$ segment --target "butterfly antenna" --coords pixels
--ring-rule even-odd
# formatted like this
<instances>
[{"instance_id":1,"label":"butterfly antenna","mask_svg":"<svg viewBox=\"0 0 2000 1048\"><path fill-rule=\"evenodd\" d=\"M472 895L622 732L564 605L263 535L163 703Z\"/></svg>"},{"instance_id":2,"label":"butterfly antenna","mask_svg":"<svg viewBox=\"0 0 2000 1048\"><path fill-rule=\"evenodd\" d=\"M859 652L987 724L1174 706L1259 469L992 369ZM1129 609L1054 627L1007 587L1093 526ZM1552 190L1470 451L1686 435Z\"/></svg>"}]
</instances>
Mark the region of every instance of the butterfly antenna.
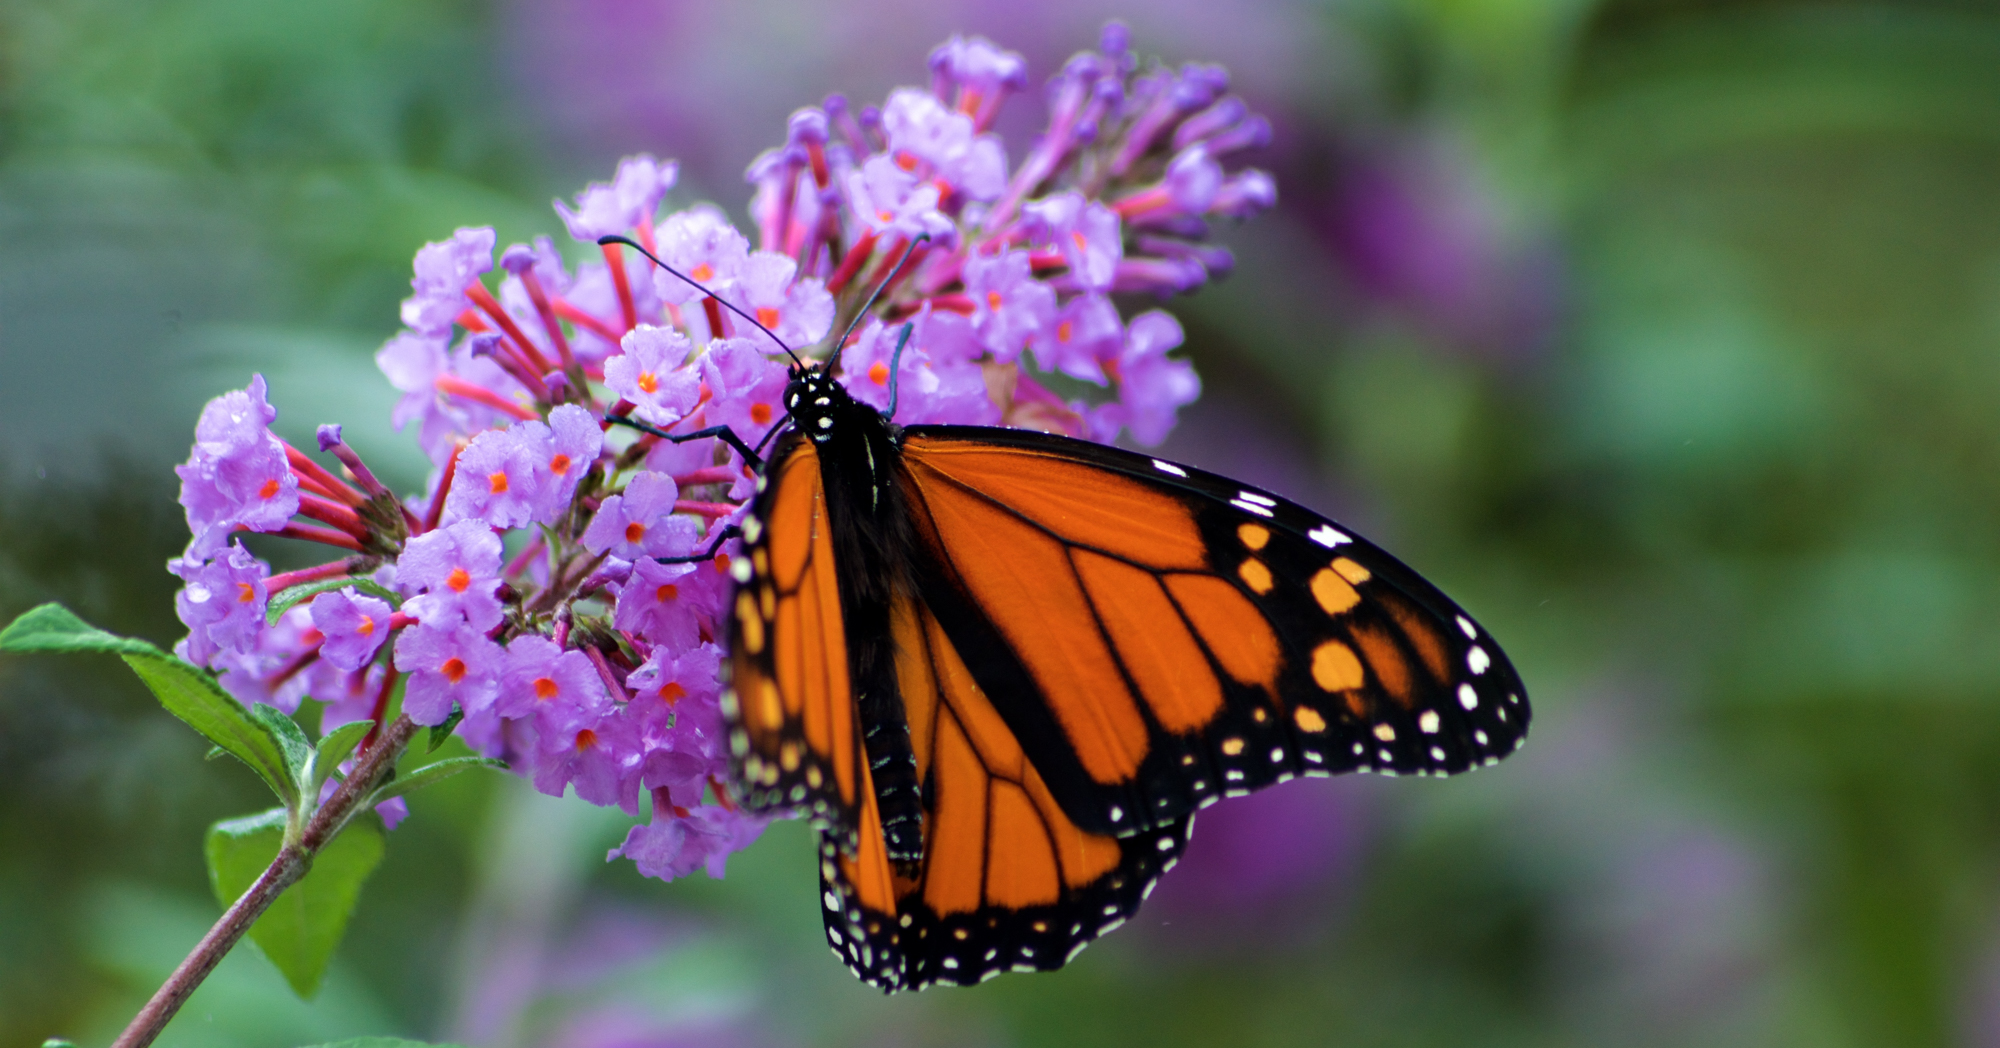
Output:
<instances>
[{"instance_id":1,"label":"butterfly antenna","mask_svg":"<svg viewBox=\"0 0 2000 1048\"><path fill-rule=\"evenodd\" d=\"M910 241L894 268L880 283L851 321L849 326L842 335L825 366L826 372L830 374L837 363L847 341L859 324L901 272L918 245L930 239L930 234L924 233Z\"/></svg>"},{"instance_id":2,"label":"butterfly antenna","mask_svg":"<svg viewBox=\"0 0 2000 1048\"><path fill-rule=\"evenodd\" d=\"M608 235L598 239L597 243L601 246L615 243L630 247L638 251L656 265L701 291L763 332L781 347L796 366L803 367L803 363L793 350L771 330L751 315L717 295L701 283L662 261L650 251L631 239L621 235Z\"/></svg>"}]
</instances>

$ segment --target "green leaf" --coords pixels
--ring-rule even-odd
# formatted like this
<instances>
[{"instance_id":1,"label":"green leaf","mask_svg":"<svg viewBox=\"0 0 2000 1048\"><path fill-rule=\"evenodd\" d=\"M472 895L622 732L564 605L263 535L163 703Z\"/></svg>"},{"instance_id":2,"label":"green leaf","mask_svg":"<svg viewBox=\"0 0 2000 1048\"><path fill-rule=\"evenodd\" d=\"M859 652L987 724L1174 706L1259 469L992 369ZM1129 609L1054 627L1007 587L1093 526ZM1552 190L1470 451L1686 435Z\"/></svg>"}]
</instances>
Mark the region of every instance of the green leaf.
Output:
<instances>
[{"instance_id":1,"label":"green leaf","mask_svg":"<svg viewBox=\"0 0 2000 1048\"><path fill-rule=\"evenodd\" d=\"M326 734L319 743L314 761L314 773L307 793L317 799L320 788L374 726L374 721L357 721L343 725Z\"/></svg>"},{"instance_id":2,"label":"green leaf","mask_svg":"<svg viewBox=\"0 0 2000 1048\"><path fill-rule=\"evenodd\" d=\"M92 627L59 604L47 603L28 610L0 631L0 652L113 653L123 658L167 710L190 725L218 747L243 761L290 806L297 798L296 777L288 772L286 751L271 727L256 719L205 672L143 640L115 635Z\"/></svg>"},{"instance_id":3,"label":"green leaf","mask_svg":"<svg viewBox=\"0 0 2000 1048\"><path fill-rule=\"evenodd\" d=\"M300 997L311 998L316 992L358 901L361 886L382 858L385 843L379 819L369 812L351 820L343 831L315 855L309 873L287 889L253 925L248 936L277 968ZM212 886L219 902L226 908L247 891L277 855L284 836L287 811L281 808L251 816L219 822L209 829L205 847Z\"/></svg>"},{"instance_id":4,"label":"green leaf","mask_svg":"<svg viewBox=\"0 0 2000 1048\"><path fill-rule=\"evenodd\" d=\"M19 653L52 652L96 652L120 654L163 655L157 647L143 640L118 636L92 627L61 605L53 602L34 607L21 615L0 632L0 651Z\"/></svg>"},{"instance_id":5,"label":"green leaf","mask_svg":"<svg viewBox=\"0 0 2000 1048\"><path fill-rule=\"evenodd\" d=\"M434 752L448 740L456 726L463 720L463 709L455 704L445 722L429 727L426 753Z\"/></svg>"},{"instance_id":6,"label":"green leaf","mask_svg":"<svg viewBox=\"0 0 2000 1048\"><path fill-rule=\"evenodd\" d=\"M371 806L394 797L404 795L476 767L487 767L505 770L509 767L504 760L480 757L460 757L438 761L424 766L379 788L369 802Z\"/></svg>"},{"instance_id":7,"label":"green leaf","mask_svg":"<svg viewBox=\"0 0 2000 1048\"><path fill-rule=\"evenodd\" d=\"M303 730L287 715L274 707L256 703L247 709L251 718L268 731L278 743L289 775L293 782L301 784L301 792L304 792L304 780L310 772L310 766L315 750Z\"/></svg>"},{"instance_id":8,"label":"green leaf","mask_svg":"<svg viewBox=\"0 0 2000 1048\"><path fill-rule=\"evenodd\" d=\"M296 804L298 796L296 778L289 772L285 750L271 729L255 718L209 676L185 661L156 652L149 654L126 653L121 656L168 711L189 724L209 740L242 761L261 777L288 806Z\"/></svg>"},{"instance_id":9,"label":"green leaf","mask_svg":"<svg viewBox=\"0 0 2000 1048\"><path fill-rule=\"evenodd\" d=\"M323 593L351 586L361 591L385 600L394 608L400 608L402 596L380 585L366 576L344 576L287 588L271 598L267 607L267 623L275 625L279 618L294 607Z\"/></svg>"}]
</instances>

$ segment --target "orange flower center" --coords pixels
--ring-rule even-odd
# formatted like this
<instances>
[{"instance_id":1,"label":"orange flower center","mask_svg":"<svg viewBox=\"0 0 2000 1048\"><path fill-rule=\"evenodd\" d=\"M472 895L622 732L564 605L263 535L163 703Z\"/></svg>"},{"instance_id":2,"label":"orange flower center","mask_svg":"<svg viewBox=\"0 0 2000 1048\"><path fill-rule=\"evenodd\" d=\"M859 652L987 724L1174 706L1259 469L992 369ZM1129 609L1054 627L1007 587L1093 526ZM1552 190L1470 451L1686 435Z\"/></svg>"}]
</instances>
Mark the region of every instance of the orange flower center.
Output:
<instances>
[{"instance_id":1,"label":"orange flower center","mask_svg":"<svg viewBox=\"0 0 2000 1048\"><path fill-rule=\"evenodd\" d=\"M462 567L457 567L447 576L446 586L454 592L462 593L468 588L471 578L468 571Z\"/></svg>"},{"instance_id":2,"label":"orange flower center","mask_svg":"<svg viewBox=\"0 0 2000 1048\"><path fill-rule=\"evenodd\" d=\"M544 701L556 697L559 693L559 685L549 677L541 677L534 680L533 687L537 699Z\"/></svg>"},{"instance_id":3,"label":"orange flower center","mask_svg":"<svg viewBox=\"0 0 2000 1048\"><path fill-rule=\"evenodd\" d=\"M871 381L880 386L886 385L890 373L887 364L881 361L877 361L869 367L868 375Z\"/></svg>"},{"instance_id":4,"label":"orange flower center","mask_svg":"<svg viewBox=\"0 0 2000 1048\"><path fill-rule=\"evenodd\" d=\"M1076 246L1080 251L1086 249L1086 240L1083 234L1079 231L1072 231L1071 236Z\"/></svg>"},{"instance_id":5,"label":"orange flower center","mask_svg":"<svg viewBox=\"0 0 2000 1048\"><path fill-rule=\"evenodd\" d=\"M572 461L566 454L559 453L550 458L550 470L558 476L565 475Z\"/></svg>"},{"instance_id":6,"label":"orange flower center","mask_svg":"<svg viewBox=\"0 0 2000 1048\"><path fill-rule=\"evenodd\" d=\"M750 411L750 416L753 422L761 426L770 423L773 414L772 407L768 404L759 402L752 405Z\"/></svg>"},{"instance_id":7,"label":"orange flower center","mask_svg":"<svg viewBox=\"0 0 2000 1048\"><path fill-rule=\"evenodd\" d=\"M589 729L584 729L579 731L575 737L575 747L578 752L583 752L595 746L598 740L595 732Z\"/></svg>"},{"instance_id":8,"label":"orange flower center","mask_svg":"<svg viewBox=\"0 0 2000 1048\"><path fill-rule=\"evenodd\" d=\"M1057 335L1059 342L1067 343L1071 340L1073 331L1072 322L1068 321L1064 321L1058 324Z\"/></svg>"},{"instance_id":9,"label":"orange flower center","mask_svg":"<svg viewBox=\"0 0 2000 1048\"><path fill-rule=\"evenodd\" d=\"M375 627L375 624L372 616L362 615L357 631L361 636L371 636Z\"/></svg>"},{"instance_id":10,"label":"orange flower center","mask_svg":"<svg viewBox=\"0 0 2000 1048\"><path fill-rule=\"evenodd\" d=\"M757 321L767 328L775 328L780 322L780 310L770 307L758 307L756 311Z\"/></svg>"},{"instance_id":11,"label":"orange flower center","mask_svg":"<svg viewBox=\"0 0 2000 1048\"><path fill-rule=\"evenodd\" d=\"M698 282L706 282L714 277L714 269L710 264L703 262L693 268L690 275Z\"/></svg>"},{"instance_id":12,"label":"orange flower center","mask_svg":"<svg viewBox=\"0 0 2000 1048\"><path fill-rule=\"evenodd\" d=\"M641 391L648 394L657 392L659 385L658 377L652 372L648 371L639 375L636 384Z\"/></svg>"},{"instance_id":13,"label":"orange flower center","mask_svg":"<svg viewBox=\"0 0 2000 1048\"><path fill-rule=\"evenodd\" d=\"M894 163L905 172L913 171L918 163L918 158L906 151L898 151L894 156Z\"/></svg>"},{"instance_id":14,"label":"orange flower center","mask_svg":"<svg viewBox=\"0 0 2000 1048\"><path fill-rule=\"evenodd\" d=\"M729 555L725 553L718 553L713 561L716 570L718 574L727 575L729 571L730 561Z\"/></svg>"},{"instance_id":15,"label":"orange flower center","mask_svg":"<svg viewBox=\"0 0 2000 1048\"><path fill-rule=\"evenodd\" d=\"M275 496L280 489L280 483L275 477L266 481L259 490L259 498L267 500Z\"/></svg>"},{"instance_id":16,"label":"orange flower center","mask_svg":"<svg viewBox=\"0 0 2000 1048\"><path fill-rule=\"evenodd\" d=\"M496 471L487 476L491 493L497 495L506 493L509 489L509 481L505 471Z\"/></svg>"},{"instance_id":17,"label":"orange flower center","mask_svg":"<svg viewBox=\"0 0 2000 1048\"><path fill-rule=\"evenodd\" d=\"M239 591L239 602L248 604L254 602L255 598L255 590L253 584L243 583L237 583Z\"/></svg>"},{"instance_id":18,"label":"orange flower center","mask_svg":"<svg viewBox=\"0 0 2000 1048\"><path fill-rule=\"evenodd\" d=\"M687 695L684 687L677 682L668 682L661 690L661 698L671 705Z\"/></svg>"},{"instance_id":19,"label":"orange flower center","mask_svg":"<svg viewBox=\"0 0 2000 1048\"><path fill-rule=\"evenodd\" d=\"M625 530L626 541L634 543L641 541L646 533L646 526L638 522L633 522L628 524Z\"/></svg>"},{"instance_id":20,"label":"orange flower center","mask_svg":"<svg viewBox=\"0 0 2000 1048\"><path fill-rule=\"evenodd\" d=\"M467 668L463 661L456 657L452 657L442 664L439 671L450 683L457 684L463 679L467 672Z\"/></svg>"},{"instance_id":21,"label":"orange flower center","mask_svg":"<svg viewBox=\"0 0 2000 1048\"><path fill-rule=\"evenodd\" d=\"M987 296L987 301L990 309L995 310L1001 309L1002 301L1002 296L996 291L990 291Z\"/></svg>"},{"instance_id":22,"label":"orange flower center","mask_svg":"<svg viewBox=\"0 0 2000 1048\"><path fill-rule=\"evenodd\" d=\"M676 585L670 583L661 585L656 591L656 599L662 602L665 602L677 599L678 595L678 589Z\"/></svg>"}]
</instances>

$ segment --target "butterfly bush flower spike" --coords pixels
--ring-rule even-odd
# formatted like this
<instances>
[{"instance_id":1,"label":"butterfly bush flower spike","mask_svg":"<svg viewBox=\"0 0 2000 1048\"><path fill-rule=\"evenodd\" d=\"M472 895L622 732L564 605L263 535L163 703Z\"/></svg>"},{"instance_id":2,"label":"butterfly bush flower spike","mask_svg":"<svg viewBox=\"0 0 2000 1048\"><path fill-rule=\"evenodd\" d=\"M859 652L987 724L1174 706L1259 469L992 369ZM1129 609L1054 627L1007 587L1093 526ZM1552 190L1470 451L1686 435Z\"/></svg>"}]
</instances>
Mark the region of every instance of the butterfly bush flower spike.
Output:
<instances>
[{"instance_id":1,"label":"butterfly bush flower spike","mask_svg":"<svg viewBox=\"0 0 2000 1048\"><path fill-rule=\"evenodd\" d=\"M1172 317L1157 309L1128 317L1115 294L1180 295L1230 270L1230 254L1207 240L1213 222L1247 218L1275 203L1271 177L1236 160L1269 140L1270 125L1229 94L1221 69L1140 63L1117 25L1046 83L1051 122L1032 142L1008 144L993 128L1006 102L1032 87L1023 58L981 38L952 37L877 107L833 96L793 113L776 144L748 166L750 236L712 205L665 210L677 164L640 154L554 208L550 229L569 233L570 251L547 236L501 248L491 227L463 227L417 250L400 329L375 357L399 397L390 420L422 446L432 470L419 492L399 497L329 425L307 453L271 432L277 415L262 377L208 403L179 476L192 542L169 567L184 583L176 605L190 633L176 649L244 700L293 709L307 694L324 704L320 727L396 716L455 729L476 750L502 759L542 790L646 816L614 851L650 876L721 875L728 855L754 841L768 821L737 806L720 698L734 525L757 490L753 463L720 439L667 439L725 426L755 447L786 421L787 352L826 361L843 331L839 376L856 398L886 411L895 390L896 422L1026 426L1099 439L1158 443L1200 388ZM240 541L241 531L327 547L325 563L277 575ZM317 583L322 591L266 625L266 609L288 590ZM608 237L628 238L701 286L673 275Z\"/></svg>"}]
</instances>

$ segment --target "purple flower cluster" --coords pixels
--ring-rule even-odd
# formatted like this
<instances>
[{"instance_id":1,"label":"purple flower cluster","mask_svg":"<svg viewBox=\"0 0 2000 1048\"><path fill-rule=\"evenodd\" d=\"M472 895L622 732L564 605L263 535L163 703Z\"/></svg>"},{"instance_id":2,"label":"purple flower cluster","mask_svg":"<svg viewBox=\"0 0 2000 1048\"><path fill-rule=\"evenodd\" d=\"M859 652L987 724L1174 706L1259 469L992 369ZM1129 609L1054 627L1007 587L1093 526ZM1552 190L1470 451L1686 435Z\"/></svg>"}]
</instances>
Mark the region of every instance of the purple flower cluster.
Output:
<instances>
[{"instance_id":1,"label":"purple flower cluster","mask_svg":"<svg viewBox=\"0 0 2000 1048\"><path fill-rule=\"evenodd\" d=\"M677 167L641 155L555 209L584 256L573 265L546 236L499 251L491 228L467 228L419 250L402 330L376 356L401 398L393 420L414 432L435 467L424 495L398 500L328 426L319 435L332 469L272 436L263 380L210 402L181 476L193 543L170 567L186 581L178 605L191 634L179 649L241 698L295 709L304 695L325 703L321 726L405 714L421 725L448 723L477 751L505 759L542 790L649 815L614 853L665 879L703 868L713 875L766 824L734 804L718 698L730 546L711 541L753 495L753 473L724 441L675 442L660 437L725 424L753 444L782 421L787 350L824 358L838 324L850 333L841 376L857 398L886 409L895 366L899 422L1021 425L1095 438L1159 442L1201 387L1190 365L1169 355L1183 340L1179 323L1159 309L1126 318L1113 295L1184 293L1230 268L1228 251L1204 242L1215 218L1244 218L1274 201L1268 175L1224 168L1226 158L1269 137L1212 66L1142 67L1114 24L1097 50L1076 55L1048 85L1051 126L1016 163L990 128L1003 102L1028 84L1023 60L982 40L954 38L931 55L931 82L856 111L837 95L791 116L785 142L750 165L756 244L705 205L659 214ZM229 537L241 529L319 541L347 554L322 566L276 575ZM315 582L322 591L265 626L272 595ZM626 235L699 283L693 286L601 237ZM645 423L653 432L610 427L618 415ZM914 333L898 362L893 351L904 324Z\"/></svg>"}]
</instances>

